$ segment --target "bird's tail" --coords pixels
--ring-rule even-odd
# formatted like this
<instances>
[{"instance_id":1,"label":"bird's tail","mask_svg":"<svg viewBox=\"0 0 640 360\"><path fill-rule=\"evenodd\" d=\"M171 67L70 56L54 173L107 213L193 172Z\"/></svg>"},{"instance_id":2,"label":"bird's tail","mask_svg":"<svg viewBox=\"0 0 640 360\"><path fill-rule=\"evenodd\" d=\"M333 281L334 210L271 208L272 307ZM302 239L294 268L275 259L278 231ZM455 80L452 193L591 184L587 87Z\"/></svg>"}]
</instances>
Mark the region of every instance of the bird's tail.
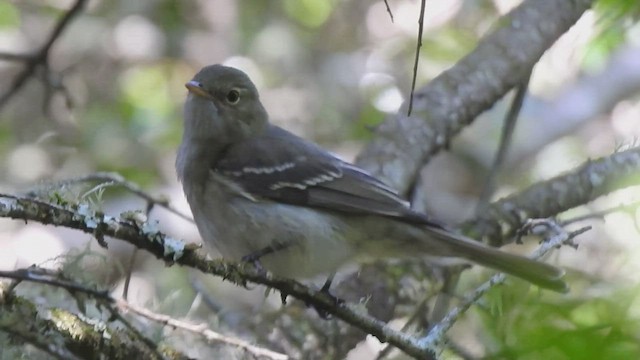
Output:
<instances>
[{"instance_id":1,"label":"bird's tail","mask_svg":"<svg viewBox=\"0 0 640 360\"><path fill-rule=\"evenodd\" d=\"M523 279L541 287L559 292L566 292L569 290L568 286L562 278L565 272L561 269L551 265L520 256L508 253L492 248L473 240L460 235L443 230L433 228L429 228L429 233L440 240L442 247L452 254L483 266L489 267Z\"/></svg>"}]
</instances>

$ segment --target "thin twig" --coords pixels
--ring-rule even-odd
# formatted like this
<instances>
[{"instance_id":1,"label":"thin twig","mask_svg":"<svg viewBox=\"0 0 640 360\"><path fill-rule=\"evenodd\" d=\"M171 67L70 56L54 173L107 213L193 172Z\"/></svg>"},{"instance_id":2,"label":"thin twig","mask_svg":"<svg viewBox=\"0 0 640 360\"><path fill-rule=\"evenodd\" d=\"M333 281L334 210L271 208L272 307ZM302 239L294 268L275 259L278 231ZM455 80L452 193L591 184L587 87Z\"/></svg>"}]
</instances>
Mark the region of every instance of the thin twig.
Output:
<instances>
[{"instance_id":1,"label":"thin twig","mask_svg":"<svg viewBox=\"0 0 640 360\"><path fill-rule=\"evenodd\" d=\"M598 211L591 212L587 214L570 218L559 222L560 226L564 226L578 222L594 219L600 219L604 220L604 217L609 214L620 211L626 212L633 211L637 211L638 207L640 207L640 201L624 204Z\"/></svg>"},{"instance_id":2,"label":"thin twig","mask_svg":"<svg viewBox=\"0 0 640 360\"><path fill-rule=\"evenodd\" d=\"M477 356L473 356L472 354L468 353L468 351L460 346L456 341L450 338L447 338L447 345L448 349L450 349L457 358L464 360L473 360L477 359Z\"/></svg>"},{"instance_id":3,"label":"thin twig","mask_svg":"<svg viewBox=\"0 0 640 360\"><path fill-rule=\"evenodd\" d=\"M136 256L138 251L138 248L134 247L130 256L129 261L127 265L125 281L124 283L122 296L126 301L128 297L128 293L134 265L135 265Z\"/></svg>"},{"instance_id":4,"label":"thin twig","mask_svg":"<svg viewBox=\"0 0 640 360\"><path fill-rule=\"evenodd\" d=\"M142 343L150 350L151 354L156 358L160 360L165 360L165 357L163 356L158 348L158 344L155 343L150 339L141 333L131 322L124 318L124 316L115 308L111 304L116 299L110 298L107 304L107 307L112 317L116 319L126 327L136 339Z\"/></svg>"},{"instance_id":5,"label":"thin twig","mask_svg":"<svg viewBox=\"0 0 640 360\"><path fill-rule=\"evenodd\" d=\"M415 338L394 329L386 323L359 311L356 307L336 302L334 297L320 290L311 288L293 280L280 277L262 271L244 263L235 263L222 260L207 260L204 254L197 252L195 248L155 230L151 230L127 220L98 213L80 213L72 209L38 200L0 193L0 217L37 221L39 223L70 227L100 237L107 236L123 240L161 259L194 268L208 274L213 274L243 286L250 282L277 289L284 295L290 295L318 309L325 310L346 322L378 338L383 342L388 342L414 357L423 358L431 352L415 346Z\"/></svg>"},{"instance_id":6,"label":"thin twig","mask_svg":"<svg viewBox=\"0 0 640 360\"><path fill-rule=\"evenodd\" d=\"M416 307L411 315L401 329L402 332L406 332L420 317L426 310L429 300L434 296L431 294L424 296L424 297ZM395 347L388 344L377 354L376 360L381 360L388 356Z\"/></svg>"},{"instance_id":7,"label":"thin twig","mask_svg":"<svg viewBox=\"0 0 640 360\"><path fill-rule=\"evenodd\" d=\"M445 274L445 279L442 290L438 295L432 311L430 315L430 324L438 324L444 317L450 307L450 303L452 296L455 292L460 278L461 272L469 266L459 266L457 267L452 267L448 268Z\"/></svg>"},{"instance_id":8,"label":"thin twig","mask_svg":"<svg viewBox=\"0 0 640 360\"><path fill-rule=\"evenodd\" d=\"M511 143L517 121L528 87L531 75L530 71L526 78L517 88L509 110L505 117L499 144L493 163L489 171L483 188L478 200L476 211L476 217L484 212L488 206L495 189L495 181L499 173ZM439 324L444 315L443 311L449 307L449 301L450 297L445 293L439 295L437 302L438 306L437 308L438 312L434 311L434 324ZM454 279L449 279L449 290L453 290L457 284L459 278L459 271Z\"/></svg>"},{"instance_id":9,"label":"thin twig","mask_svg":"<svg viewBox=\"0 0 640 360\"><path fill-rule=\"evenodd\" d=\"M0 324L0 331L4 331L14 337L18 338L27 343L33 346L50 355L54 358L60 360L81 360L69 351L60 347L55 344L45 343L33 333L28 333L15 331L13 328Z\"/></svg>"},{"instance_id":10,"label":"thin twig","mask_svg":"<svg viewBox=\"0 0 640 360\"><path fill-rule=\"evenodd\" d=\"M390 17L392 24L394 21L394 17L388 2L388 0L384 0L384 5L385 3L386 10L388 13Z\"/></svg>"},{"instance_id":11,"label":"thin twig","mask_svg":"<svg viewBox=\"0 0 640 360\"><path fill-rule=\"evenodd\" d=\"M449 69L430 81L428 85L417 91L416 97L422 100L413 105L420 108L421 115L408 120L404 106L397 115L389 117L376 129L376 137L372 139L357 157L357 165L383 179L402 194L406 194L416 175L437 152L446 149L456 135L475 120L479 114L492 106L510 90L519 84L543 54L563 34L591 7L593 0L529 0L523 1L508 14L497 19L493 31L483 36L475 49Z\"/></svg>"},{"instance_id":12,"label":"thin twig","mask_svg":"<svg viewBox=\"0 0 640 360\"><path fill-rule=\"evenodd\" d=\"M134 247L131 253L127 267L125 280L123 288L123 292L122 296L127 301L129 288L135 263L136 257L139 248ZM148 219L153 208L155 203L148 200L145 212L146 216L146 219Z\"/></svg>"},{"instance_id":13,"label":"thin twig","mask_svg":"<svg viewBox=\"0 0 640 360\"><path fill-rule=\"evenodd\" d=\"M90 295L95 298L103 300L109 300L110 298L108 291L95 290L87 287L87 286L61 279L58 274L46 269L31 267L33 268L20 269L9 271L0 271L0 277L12 279L19 281L26 281L39 283L62 288L71 293L81 292Z\"/></svg>"},{"instance_id":14,"label":"thin twig","mask_svg":"<svg viewBox=\"0 0 640 360\"><path fill-rule=\"evenodd\" d=\"M123 300L116 300L118 307L135 313L138 315L162 324L194 333L204 337L207 341L220 342L237 347L257 357L265 357L276 360L286 360L289 358L286 354L279 353L263 348L257 347L242 339L225 336L210 329L204 324L195 324L176 319L167 315L155 313L147 309L132 304Z\"/></svg>"},{"instance_id":15,"label":"thin twig","mask_svg":"<svg viewBox=\"0 0 640 360\"><path fill-rule=\"evenodd\" d=\"M26 62L33 61L34 55L32 54L17 54L4 52L0 52L0 60L8 61L21 62Z\"/></svg>"},{"instance_id":16,"label":"thin twig","mask_svg":"<svg viewBox=\"0 0 640 360\"><path fill-rule=\"evenodd\" d=\"M35 74L37 68L41 66L48 67L48 59L50 50L55 42L70 23L73 18L80 13L86 4L87 0L77 0L74 4L60 19L49 36L49 37L42 47L32 55L16 55L12 56L5 53L3 59L12 61L16 61L21 57L25 63L25 68L16 76L8 91L0 97L0 109L26 84L27 80Z\"/></svg>"},{"instance_id":17,"label":"thin twig","mask_svg":"<svg viewBox=\"0 0 640 360\"><path fill-rule=\"evenodd\" d=\"M137 184L128 181L123 177L117 173L105 172L99 172L79 177L78 177L57 182L40 185L38 189L28 191L27 196L36 196L44 190L66 187L73 184L92 182L98 182L98 185L85 193L83 197L108 186L120 186L144 200L149 204L154 204L164 208L168 211L181 218L193 223L193 219L170 205L167 199L152 196L141 189Z\"/></svg>"},{"instance_id":18,"label":"thin twig","mask_svg":"<svg viewBox=\"0 0 640 360\"><path fill-rule=\"evenodd\" d=\"M421 5L419 19L418 23L419 25L417 40L416 50L413 71L413 75L410 95L407 116L411 116L412 109L417 76L419 56L420 54L420 49L422 45L423 26L424 20L424 16L426 4L426 0L421 0Z\"/></svg>"},{"instance_id":19,"label":"thin twig","mask_svg":"<svg viewBox=\"0 0 640 360\"><path fill-rule=\"evenodd\" d=\"M492 165L488 173L484 186L480 195L476 209L476 217L485 211L489 204L490 199L494 192L495 188L495 181L505 159L513 138L513 135L520 111L527 91L531 75L531 71L523 82L517 88L509 110L506 115L498 149Z\"/></svg>"},{"instance_id":20,"label":"thin twig","mask_svg":"<svg viewBox=\"0 0 640 360\"><path fill-rule=\"evenodd\" d=\"M475 303L491 289L497 285L502 284L506 279L505 274L500 273L493 276L486 282L478 287L470 294L465 297L461 304L454 308L446 315L442 321L438 323L429 331L427 335L419 340L419 343L422 348L434 349L442 344L445 334L471 306ZM553 234L550 238L540 245L536 251L531 255L531 259L539 259L553 249L568 242L578 235L583 233L591 229L591 227L585 227L576 231L569 233L563 229L555 222L545 219L529 221L529 226L546 225Z\"/></svg>"},{"instance_id":21,"label":"thin twig","mask_svg":"<svg viewBox=\"0 0 640 360\"><path fill-rule=\"evenodd\" d=\"M613 191L638 184L638 175L640 175L640 147L614 153L603 158L589 160L570 171L546 180L538 182L524 189L491 203L486 212L476 218L463 222L457 227L476 237L485 239L490 245L501 246L513 240L513 236L527 218L538 218L555 216L565 211L585 204Z\"/></svg>"},{"instance_id":22,"label":"thin twig","mask_svg":"<svg viewBox=\"0 0 640 360\"><path fill-rule=\"evenodd\" d=\"M171 327L178 328L201 335L209 341L216 341L239 348L257 357L265 357L275 360L287 360L289 356L255 346L243 340L223 335L207 328L205 324L197 325L182 321L163 314L158 314L130 303L123 299L112 298L107 291L99 291L77 283L61 278L58 273L49 270L37 268L28 268L9 271L0 271L0 277L23 281L40 283L65 289L71 293L84 293L107 305L114 316L122 323L159 358L164 358L157 349L157 345L143 335L123 317L121 313L111 306L115 305L120 309L130 311L138 315Z\"/></svg>"},{"instance_id":23,"label":"thin twig","mask_svg":"<svg viewBox=\"0 0 640 360\"><path fill-rule=\"evenodd\" d=\"M193 219L171 206L167 199L154 197L141 189L137 184L128 181L118 173L98 172L88 175L74 178L52 183L41 185L38 189L27 192L30 196L35 196L40 193L45 189L60 188L74 184L90 182L98 182L98 184L81 195L82 199L94 193L111 186L120 186L146 201L147 205L145 211L148 220L151 210L157 205L164 208L175 215L183 219L193 223ZM127 268L123 290L123 297L127 299L132 272L138 248L134 248L130 257Z\"/></svg>"}]
</instances>

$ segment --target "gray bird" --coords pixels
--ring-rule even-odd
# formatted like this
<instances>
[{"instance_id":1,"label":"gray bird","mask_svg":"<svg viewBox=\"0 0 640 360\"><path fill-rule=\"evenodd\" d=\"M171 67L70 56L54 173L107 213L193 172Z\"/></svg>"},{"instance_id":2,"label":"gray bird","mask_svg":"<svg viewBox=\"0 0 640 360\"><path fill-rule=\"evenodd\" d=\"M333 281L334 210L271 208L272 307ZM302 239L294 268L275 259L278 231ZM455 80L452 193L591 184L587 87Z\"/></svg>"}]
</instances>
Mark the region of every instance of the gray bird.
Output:
<instances>
[{"instance_id":1,"label":"gray bird","mask_svg":"<svg viewBox=\"0 0 640 360\"><path fill-rule=\"evenodd\" d=\"M291 278L308 278L320 274L333 272L348 262L385 258L428 257L449 257L460 258L516 276L542 287L562 292L568 289L562 278L564 271L550 265L497 250L450 231L425 215L412 210L396 191L358 167L337 158L320 147L270 123L268 115L260 101L258 91L247 75L240 70L220 65L203 67L186 86L189 92L184 108L184 133L177 157L176 168L197 226L205 244L217 248L224 258L232 260L257 260L266 269L278 275Z\"/></svg>"}]
</instances>

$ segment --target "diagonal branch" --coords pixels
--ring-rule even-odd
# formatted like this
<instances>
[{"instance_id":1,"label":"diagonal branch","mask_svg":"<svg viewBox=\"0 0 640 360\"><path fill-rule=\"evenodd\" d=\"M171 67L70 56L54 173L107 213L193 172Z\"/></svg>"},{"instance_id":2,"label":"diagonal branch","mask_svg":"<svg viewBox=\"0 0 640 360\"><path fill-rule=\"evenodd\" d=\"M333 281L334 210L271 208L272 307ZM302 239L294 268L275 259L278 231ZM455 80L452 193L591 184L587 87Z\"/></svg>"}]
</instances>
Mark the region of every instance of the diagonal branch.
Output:
<instances>
[{"instance_id":1,"label":"diagonal branch","mask_svg":"<svg viewBox=\"0 0 640 360\"><path fill-rule=\"evenodd\" d=\"M88 194L110 186L120 186L133 194L147 202L147 213L156 205L164 208L175 215L189 222L193 223L193 218L177 209L169 203L168 199L160 197L155 197L141 189L138 184L128 181L120 174L113 172L97 172L88 175L77 177L56 182L39 184L37 188L27 191L26 194L31 197L36 197L48 194L53 190L77 184L96 182L99 184L81 197L86 197Z\"/></svg>"},{"instance_id":2,"label":"diagonal branch","mask_svg":"<svg viewBox=\"0 0 640 360\"><path fill-rule=\"evenodd\" d=\"M17 94L26 83L28 79L34 75L38 67L43 67L48 72L48 61L49 53L56 40L58 39L66 28L71 22L73 18L79 14L87 3L87 0L77 0L74 4L59 20L47 40L39 50L32 54L19 55L6 53L0 54L0 59L15 61L23 61L25 65L24 69L16 76L7 92L0 97L0 108L2 108L13 96Z\"/></svg>"},{"instance_id":3,"label":"diagonal branch","mask_svg":"<svg viewBox=\"0 0 640 360\"><path fill-rule=\"evenodd\" d=\"M92 234L101 242L105 244L103 237L108 236L123 240L139 248L147 251L160 259L197 269L205 273L216 275L240 285L245 285L249 282L277 289L285 296L290 295L318 309L323 310L366 332L375 336L384 342L388 342L410 354L425 356L425 352L414 346L415 339L393 329L383 322L348 306L342 305L332 296L320 290L314 290L295 281L266 274L250 265L231 263L220 260L206 260L204 255L179 241L153 229L149 224L139 224L127 219L123 219L89 211L84 207L81 211L28 198L23 198L0 193L0 217L5 217L54 225L68 227Z\"/></svg>"},{"instance_id":4,"label":"diagonal branch","mask_svg":"<svg viewBox=\"0 0 640 360\"><path fill-rule=\"evenodd\" d=\"M474 50L415 94L412 117L406 117L406 109L401 109L396 115L388 119L378 128L376 136L358 157L358 164L384 180L402 193L406 193L417 173L430 157L447 146L452 138L473 121L476 116L489 108L512 88L523 82L542 55L555 41L571 27L592 4L593 0L528 0L500 19L492 32L481 40Z\"/></svg>"},{"instance_id":5,"label":"diagonal branch","mask_svg":"<svg viewBox=\"0 0 640 360\"><path fill-rule=\"evenodd\" d=\"M437 348L445 339L445 334L458 320L464 313L492 288L505 282L506 276L502 273L498 273L490 278L489 280L478 287L471 293L464 298L461 304L449 311L446 316L431 329L426 336L419 340L424 347ZM561 228L558 224L549 220L544 219L540 220L531 220L528 225L532 227L540 225L546 226L551 234L536 250L530 257L534 259L539 259L554 249L564 244L570 243L575 237L591 229L591 227L585 227L570 233Z\"/></svg>"},{"instance_id":6,"label":"diagonal branch","mask_svg":"<svg viewBox=\"0 0 640 360\"><path fill-rule=\"evenodd\" d=\"M417 345L416 339L391 328L384 323L354 308L336 302L333 297L321 291L314 290L297 282L263 273L246 264L229 263L221 260L206 260L204 255L181 242L153 229L149 224L140 224L133 221L91 212L85 208L73 209L32 199L0 194L0 216L68 227L93 234L99 239L109 236L127 241L138 248L146 250L161 259L197 269L203 272L216 275L240 285L250 282L277 289L284 295L290 295L329 313L362 330L415 356L424 357L428 355L427 350ZM588 162L573 172L548 181L545 186L537 187L512 196L491 206L486 218L484 223L504 223L500 209L510 210L507 215L522 205L526 217L548 217L562 210L581 205L596 197L637 182L628 182L630 176L640 176L640 146L608 157ZM566 190L551 196L554 200L553 205L546 204L550 201L542 195L549 190Z\"/></svg>"},{"instance_id":7,"label":"diagonal branch","mask_svg":"<svg viewBox=\"0 0 640 360\"><path fill-rule=\"evenodd\" d=\"M547 218L569 209L585 204L601 196L625 187L640 184L640 146L621 152L615 153L609 156L590 161L565 174L532 187L491 204L482 216L462 224L461 228L474 237L484 234L492 245L499 245L506 242L530 218ZM364 266L354 277L375 278L381 283L387 283L381 279L389 278L388 274L376 267ZM398 302L392 290L387 289L386 293L379 294L379 298L389 300L384 303L391 315ZM365 298L371 289L351 286L349 291ZM357 337L360 333L350 329L343 329L340 337ZM389 320L390 316L381 319Z\"/></svg>"},{"instance_id":8,"label":"diagonal branch","mask_svg":"<svg viewBox=\"0 0 640 360\"><path fill-rule=\"evenodd\" d=\"M480 215L485 209L494 193L496 184L494 184L503 165L509 149L513 140L513 136L523 103L528 90L529 82L531 73L524 82L516 87L514 97L505 118L503 126L498 149L488 174L483 188L478 200L478 204L475 212L476 216Z\"/></svg>"},{"instance_id":9,"label":"diagonal branch","mask_svg":"<svg viewBox=\"0 0 640 360\"><path fill-rule=\"evenodd\" d=\"M149 344L146 338L121 315L125 312L130 312L159 323L201 335L208 340L227 344L247 352L257 358L262 358L274 360L287 360L289 356L266 349L258 347L238 338L228 337L208 329L205 324L197 325L188 323L162 314L158 314L130 303L125 300L112 297L107 291L98 291L85 285L68 280L58 272L31 267L26 269L19 269L11 271L0 271L0 278L12 279L20 282L25 281L34 282L65 289L73 295L80 293L87 295L98 302L106 306L115 318L126 325L130 332L130 337L125 331L121 334L142 347L146 346L158 358L166 358L159 351L156 344ZM15 295L9 290L4 299ZM131 351L139 351L135 349L127 349L127 354L132 355ZM0 310L2 307L3 297L0 297ZM177 351L172 351L172 355L178 355ZM66 316L76 316L70 313ZM88 335L93 336L102 336L100 335ZM0 316L0 325L2 321ZM0 326L0 330L4 327Z\"/></svg>"},{"instance_id":10,"label":"diagonal branch","mask_svg":"<svg viewBox=\"0 0 640 360\"><path fill-rule=\"evenodd\" d=\"M638 184L640 176L640 148L636 147L628 150L615 153L607 157L588 161L576 169L548 180L539 182L524 190L501 199L493 203L479 216L462 224L461 228L468 234L475 238L485 240L494 246L500 246L508 242L529 218L542 218L551 217L565 211L587 203L601 196L625 187Z\"/></svg>"},{"instance_id":11,"label":"diagonal branch","mask_svg":"<svg viewBox=\"0 0 640 360\"><path fill-rule=\"evenodd\" d=\"M43 309L26 298L10 293L0 297L0 331L10 335L10 341L19 345L25 343L33 345L57 359L100 359L100 354L109 354L109 358L118 359L147 359L188 360L188 356L162 345L157 352L150 352L147 345L142 343L138 338L127 329L106 328L102 322L89 319L60 308Z\"/></svg>"},{"instance_id":12,"label":"diagonal branch","mask_svg":"<svg viewBox=\"0 0 640 360\"><path fill-rule=\"evenodd\" d=\"M415 94L413 117L407 117L405 109L400 109L396 115L388 118L378 129L375 137L358 156L357 163L385 181L403 194L409 193L421 168L435 154L447 146L452 137L473 121L481 112L489 108L515 86L522 83L544 52L577 21L592 4L594 0L526 0L508 14L497 20L493 30L479 42L475 49L451 68L434 79ZM389 299L385 303L388 315L379 319L390 320L397 304L393 290L380 293L380 299ZM340 339L349 339L352 344L364 339L362 333L352 328L340 328ZM359 273L360 277L379 279L389 275L371 266L364 266ZM352 287L349 292L358 294L362 297L367 296L369 289ZM341 353L344 357L350 349L346 348Z\"/></svg>"},{"instance_id":13,"label":"diagonal branch","mask_svg":"<svg viewBox=\"0 0 640 360\"><path fill-rule=\"evenodd\" d=\"M253 345L248 342L238 338L229 337L211 330L204 324L197 325L180 320L167 315L155 313L145 308L134 305L124 300L114 299L119 308L131 311L136 314L159 323L200 335L210 342L219 342L233 346L245 351L257 358L264 358L274 360L286 360L290 358L286 355Z\"/></svg>"}]
</instances>

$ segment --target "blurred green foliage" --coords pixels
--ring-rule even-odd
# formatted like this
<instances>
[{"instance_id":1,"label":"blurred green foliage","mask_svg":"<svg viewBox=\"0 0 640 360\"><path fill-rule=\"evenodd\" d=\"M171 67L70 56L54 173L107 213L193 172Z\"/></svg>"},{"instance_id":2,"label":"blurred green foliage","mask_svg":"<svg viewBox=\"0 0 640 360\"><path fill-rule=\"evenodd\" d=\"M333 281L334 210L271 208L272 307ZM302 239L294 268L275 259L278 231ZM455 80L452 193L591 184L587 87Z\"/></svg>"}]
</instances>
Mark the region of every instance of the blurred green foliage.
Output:
<instances>
[{"instance_id":1,"label":"blurred green foliage","mask_svg":"<svg viewBox=\"0 0 640 360\"><path fill-rule=\"evenodd\" d=\"M353 139L360 144L372 137L373 130L406 99L411 79L417 31L417 2L389 1L396 20L392 23L381 1L293 0L273 1L205 1L151 0L130 2L96 2L87 13L80 15L56 44L51 55L53 72L62 74L60 82L67 86L74 105L66 108L61 93L54 95L51 107L44 109L46 102L41 79L37 77L0 112L0 155L9 159L20 144L37 144L48 159L50 168L35 179L14 177L9 161L1 163L0 183L25 188L44 180L74 176L95 171L115 171L146 189L176 182L171 163L182 132L181 108L185 93L183 85L198 68L207 64L231 61L253 71L261 83L261 95L277 122L331 148ZM609 289L595 295L582 290L566 297L540 295L520 285L498 289L485 298L489 308L476 310L482 322L476 338L481 341L489 358L518 359L639 359L638 287ZM496 1L448 1L455 8L432 12L440 22L424 34L417 84L425 84L470 51L500 13ZM55 1L27 2L0 0L0 33L18 54L39 47L64 9ZM638 26L640 0L599 0L596 6L598 35L592 38L581 64L587 68L601 67L615 50L629 41L629 29ZM193 295L184 270L168 271L156 277L159 298L180 300L161 304L168 312L185 313ZM2 84L9 84L21 64L3 64L0 74ZM580 152L592 145L590 132L564 142L580 142ZM480 143L497 142L500 122L494 121L494 127ZM381 107L381 94L392 91L402 95ZM456 190L469 197L477 194L476 182ZM482 167L468 157L457 164L466 169ZM531 180L519 172L508 174L518 184ZM86 47L75 46L86 36L92 36ZM107 191L105 198L120 196L122 192ZM468 204L461 201L457 213L464 213ZM56 134L44 142L41 137L48 133ZM453 179L466 177L455 172Z\"/></svg>"},{"instance_id":2,"label":"blurred green foliage","mask_svg":"<svg viewBox=\"0 0 640 360\"><path fill-rule=\"evenodd\" d=\"M580 297L552 297L536 292L527 292L527 285L495 289L486 298L487 308L480 307L476 310L483 322L483 337L490 345L488 358L495 359L591 359L634 359L640 357L640 287L616 287L612 289L591 294L584 294Z\"/></svg>"},{"instance_id":3,"label":"blurred green foliage","mask_svg":"<svg viewBox=\"0 0 640 360\"><path fill-rule=\"evenodd\" d=\"M612 52L627 42L629 34L628 30L633 26L637 26L637 22L640 17L640 1L632 0L598 0L595 4L594 9L597 14L597 23L596 34L593 38L585 55L584 64L587 69L597 69L603 67Z\"/></svg>"},{"instance_id":4,"label":"blurred green foliage","mask_svg":"<svg viewBox=\"0 0 640 360\"><path fill-rule=\"evenodd\" d=\"M284 8L287 14L296 21L310 28L316 28L325 23L331 14L337 2L336 0L284 0Z\"/></svg>"},{"instance_id":5,"label":"blurred green foliage","mask_svg":"<svg viewBox=\"0 0 640 360\"><path fill-rule=\"evenodd\" d=\"M17 28L20 24L20 20L19 11L11 2L4 0L0 0L0 29L7 28Z\"/></svg>"}]
</instances>

